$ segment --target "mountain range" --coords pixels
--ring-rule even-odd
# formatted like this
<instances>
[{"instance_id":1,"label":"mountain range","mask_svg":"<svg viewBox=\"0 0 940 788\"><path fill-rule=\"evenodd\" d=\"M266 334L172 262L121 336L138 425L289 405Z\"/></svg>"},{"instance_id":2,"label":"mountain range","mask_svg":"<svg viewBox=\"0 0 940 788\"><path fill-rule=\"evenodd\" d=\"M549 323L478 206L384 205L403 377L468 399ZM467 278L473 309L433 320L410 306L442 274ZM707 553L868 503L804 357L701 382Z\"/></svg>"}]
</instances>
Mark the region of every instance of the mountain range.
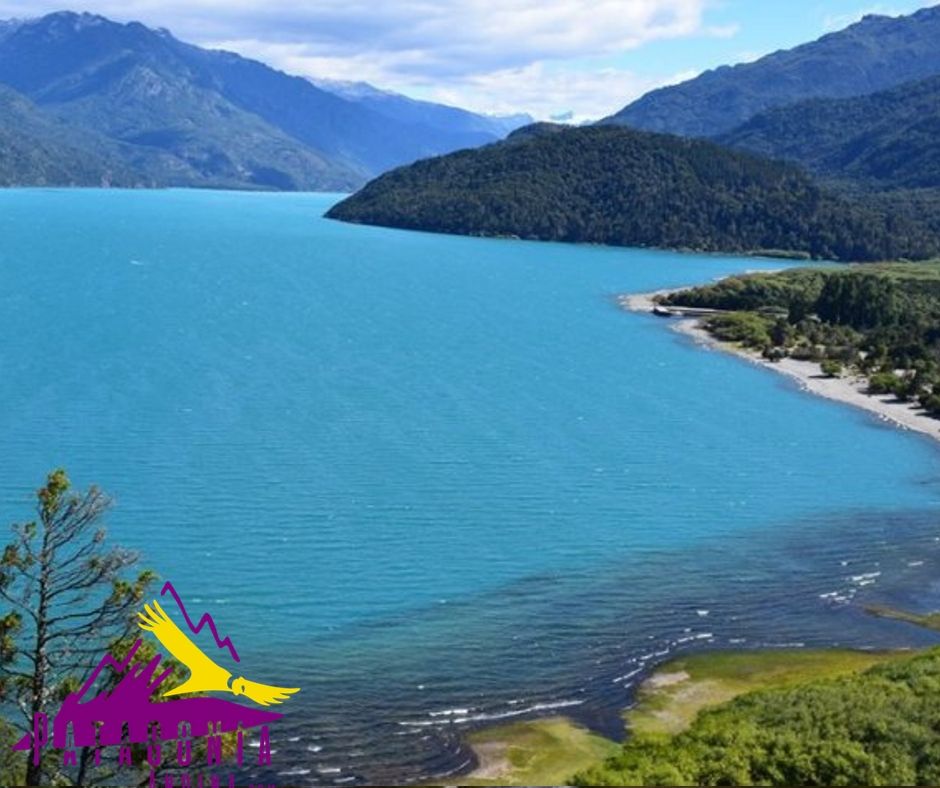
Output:
<instances>
[{"instance_id":1,"label":"mountain range","mask_svg":"<svg viewBox=\"0 0 940 788\"><path fill-rule=\"evenodd\" d=\"M179 186L297 190L353 191L375 176L425 158L475 148L482 161L496 161L487 148L512 131L514 140L505 155L524 155L517 143L527 135L551 137L549 124L528 126L528 115L497 117L414 99L363 83L298 78L234 53L200 48L138 23L120 24L97 15L62 12L32 20L0 22L0 185ZM647 94L601 124L711 139L723 146L796 163L838 188L918 191L903 198L911 216L940 203L931 190L940 186L940 47L940 5L904 17L868 16L844 30L746 64L716 69L686 82ZM584 171L576 148L562 166Z\"/></svg>"},{"instance_id":2,"label":"mountain range","mask_svg":"<svg viewBox=\"0 0 940 788\"><path fill-rule=\"evenodd\" d=\"M843 99L810 99L761 113L735 129L717 138L720 143L766 156L794 161L822 176L856 181L881 188L919 188L940 186L940 75L869 95Z\"/></svg>"},{"instance_id":3,"label":"mountain range","mask_svg":"<svg viewBox=\"0 0 940 788\"><path fill-rule=\"evenodd\" d=\"M776 53L753 63L709 72L685 83L655 91L595 127L574 129L542 123L514 131L506 141L421 162L384 175L330 211L328 216L348 221L434 231L641 246L678 247L712 251L749 252L770 250L843 260L922 258L940 254L940 47L940 5L900 18L869 16L851 27L790 51Z\"/></svg>"},{"instance_id":4,"label":"mountain range","mask_svg":"<svg viewBox=\"0 0 940 788\"><path fill-rule=\"evenodd\" d=\"M789 50L775 52L754 62L716 68L686 82L650 92L604 121L636 128L689 136L712 137L728 132L763 111L810 98L844 98L872 93L904 83L940 74L940 6L932 6L907 16L895 17L869 15L845 29Z\"/></svg>"},{"instance_id":5,"label":"mountain range","mask_svg":"<svg viewBox=\"0 0 940 788\"><path fill-rule=\"evenodd\" d=\"M0 168L0 182L8 185L38 183L90 185L193 186L284 189L349 190L382 171L428 156L496 141L514 122L425 102L418 102L371 88L354 97L345 88L329 90L233 53L203 49L177 40L167 30L154 30L138 23L120 24L97 15L62 12L37 19L0 24L0 77L5 111L0 119L0 151L9 151Z\"/></svg>"},{"instance_id":6,"label":"mountain range","mask_svg":"<svg viewBox=\"0 0 940 788\"><path fill-rule=\"evenodd\" d=\"M399 93L378 88L366 82L356 82L326 79L311 79L312 83L324 90L365 107L377 113L397 121L439 129L445 133L460 131L464 133L488 135L492 138L502 138L518 128L533 123L535 118L525 113L506 115L482 115L459 108L410 98Z\"/></svg>"}]
</instances>

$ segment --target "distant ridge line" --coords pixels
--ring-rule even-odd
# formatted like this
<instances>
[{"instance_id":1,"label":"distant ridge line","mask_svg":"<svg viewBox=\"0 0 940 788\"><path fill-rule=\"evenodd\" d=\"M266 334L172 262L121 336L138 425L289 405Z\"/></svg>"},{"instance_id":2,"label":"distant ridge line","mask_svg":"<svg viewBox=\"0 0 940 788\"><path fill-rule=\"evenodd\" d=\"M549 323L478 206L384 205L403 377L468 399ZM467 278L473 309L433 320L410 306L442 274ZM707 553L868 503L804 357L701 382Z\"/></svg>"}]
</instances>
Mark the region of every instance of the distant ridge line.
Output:
<instances>
[{"instance_id":1,"label":"distant ridge line","mask_svg":"<svg viewBox=\"0 0 940 788\"><path fill-rule=\"evenodd\" d=\"M168 580L161 591L161 597L168 592L171 594L191 631L197 635L207 625L219 649L227 648L235 662L241 662L230 636L224 639L220 639L216 625L210 613L206 611L200 619L198 624L194 625L179 594Z\"/></svg>"}]
</instances>

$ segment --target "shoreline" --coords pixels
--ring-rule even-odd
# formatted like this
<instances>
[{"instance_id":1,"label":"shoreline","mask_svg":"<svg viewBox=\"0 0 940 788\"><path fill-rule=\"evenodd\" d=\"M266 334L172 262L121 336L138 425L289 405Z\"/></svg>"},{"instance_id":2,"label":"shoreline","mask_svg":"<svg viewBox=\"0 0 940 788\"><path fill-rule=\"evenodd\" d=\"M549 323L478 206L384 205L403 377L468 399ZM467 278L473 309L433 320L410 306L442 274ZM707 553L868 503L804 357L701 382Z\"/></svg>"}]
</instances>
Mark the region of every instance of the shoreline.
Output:
<instances>
[{"instance_id":1,"label":"shoreline","mask_svg":"<svg viewBox=\"0 0 940 788\"><path fill-rule=\"evenodd\" d=\"M673 736L686 728L700 711L724 703L745 692L856 671L881 661L915 654L909 649L871 651L861 648L824 648L779 650L707 650L702 653L676 657L654 666L638 688L635 703L623 710L629 736ZM564 715L483 727L465 739L476 759L476 766L461 778L462 784L481 786L531 785L531 780L553 775L559 760L571 758L570 776L584 767L585 760L611 746L621 747L624 742L606 739ZM832 378L823 375L818 362L788 359L772 363L755 352L716 339L704 328L702 315L665 314L665 310L656 315L667 327L704 349L724 352L771 370L796 382L800 390L861 409L893 428L916 432L940 442L940 421L922 412L916 404L901 402L891 395L867 395L867 381L857 375ZM615 297L621 309L654 317L655 298L690 289L691 285L647 292L622 294ZM544 735L547 727L554 735Z\"/></svg>"},{"instance_id":2,"label":"shoreline","mask_svg":"<svg viewBox=\"0 0 940 788\"><path fill-rule=\"evenodd\" d=\"M564 716L534 719L484 728L470 734L467 741L477 760L477 768L460 778L460 785L494 786L555 785L588 768L599 766L611 755L619 754L625 742L634 739L673 737L690 727L700 712L724 704L741 695L760 690L783 688L810 681L854 675L878 664L910 658L919 652L911 649L868 650L848 648L827 647L806 649L714 650L673 658L656 666L636 690L635 701L621 711L628 733L624 740L607 739Z\"/></svg>"},{"instance_id":3,"label":"shoreline","mask_svg":"<svg viewBox=\"0 0 940 788\"><path fill-rule=\"evenodd\" d=\"M892 395L868 395L866 380L856 375L832 378L823 375L817 362L786 358L774 363L753 352L718 340L704 329L699 318L678 316L661 318L670 321L672 330L683 335L702 347L729 353L782 375L797 383L800 390L866 411L882 422L903 430L917 432L940 442L940 420L931 417L921 410L917 403L902 402ZM690 288L685 287L660 290L646 293L624 294L617 299L621 307L631 312L652 314L656 297L668 295Z\"/></svg>"}]
</instances>

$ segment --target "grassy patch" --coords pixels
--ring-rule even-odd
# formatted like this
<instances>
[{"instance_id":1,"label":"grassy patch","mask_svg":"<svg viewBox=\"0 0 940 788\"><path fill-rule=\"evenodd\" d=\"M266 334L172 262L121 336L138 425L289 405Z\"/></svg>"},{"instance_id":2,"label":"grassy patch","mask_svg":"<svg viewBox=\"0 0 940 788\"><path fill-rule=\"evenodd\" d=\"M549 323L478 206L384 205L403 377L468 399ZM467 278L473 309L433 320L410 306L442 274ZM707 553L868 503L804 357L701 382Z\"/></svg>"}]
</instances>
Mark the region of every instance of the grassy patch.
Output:
<instances>
[{"instance_id":1,"label":"grassy patch","mask_svg":"<svg viewBox=\"0 0 940 788\"><path fill-rule=\"evenodd\" d=\"M812 680L858 673L883 662L910 657L910 652L870 652L839 650L780 650L744 652L710 652L676 660L661 666L656 675L641 689L638 704L625 714L632 736L674 734L687 728L701 710L722 704L740 695L757 690L786 687Z\"/></svg>"},{"instance_id":2,"label":"grassy patch","mask_svg":"<svg viewBox=\"0 0 940 788\"><path fill-rule=\"evenodd\" d=\"M899 280L915 280L940 281L940 259L913 263L908 262L902 263L894 263L890 262L873 264L862 269L866 272L870 271L889 276Z\"/></svg>"},{"instance_id":3,"label":"grassy patch","mask_svg":"<svg viewBox=\"0 0 940 788\"><path fill-rule=\"evenodd\" d=\"M593 733L565 718L553 718L544 720L524 721L476 732L468 738L480 761L480 767L474 774L460 779L461 785L509 785L564 785L574 772L585 769L619 752L621 745Z\"/></svg>"}]
</instances>

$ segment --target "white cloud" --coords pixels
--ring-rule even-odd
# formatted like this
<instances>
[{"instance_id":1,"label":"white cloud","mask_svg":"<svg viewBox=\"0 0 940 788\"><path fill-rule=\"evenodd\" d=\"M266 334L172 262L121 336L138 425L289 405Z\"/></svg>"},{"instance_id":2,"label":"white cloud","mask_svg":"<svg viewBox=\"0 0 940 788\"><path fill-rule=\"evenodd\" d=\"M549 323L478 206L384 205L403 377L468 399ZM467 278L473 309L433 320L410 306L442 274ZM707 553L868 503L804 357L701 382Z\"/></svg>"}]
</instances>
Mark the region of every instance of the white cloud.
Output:
<instances>
[{"instance_id":1,"label":"white cloud","mask_svg":"<svg viewBox=\"0 0 940 788\"><path fill-rule=\"evenodd\" d=\"M509 113L519 109L543 119L571 112L570 122L577 123L597 119L613 113L651 89L695 77L695 72L678 74L664 79L643 77L626 70L611 68L581 71L554 70L539 62L521 68L504 70L468 77L450 86L437 87L427 93L430 98L444 103L459 104L478 111Z\"/></svg>"},{"instance_id":2,"label":"white cloud","mask_svg":"<svg viewBox=\"0 0 940 788\"><path fill-rule=\"evenodd\" d=\"M824 17L823 24L824 31L829 32L834 32L845 28L859 21L864 17L871 14L890 16L898 16L903 15L907 11L879 4L861 9L851 13L837 14L831 14Z\"/></svg>"},{"instance_id":3,"label":"white cloud","mask_svg":"<svg viewBox=\"0 0 940 788\"><path fill-rule=\"evenodd\" d=\"M766 56L770 52L761 52L750 50L746 50L736 53L734 57L729 60L729 63L740 64L752 63Z\"/></svg>"},{"instance_id":4,"label":"white cloud","mask_svg":"<svg viewBox=\"0 0 940 788\"><path fill-rule=\"evenodd\" d=\"M697 72L684 72L662 78L642 76L625 69L602 67L570 69L561 64L538 61L518 67L436 77L426 76L423 70L426 54L419 50L383 56L322 57L308 54L306 46L287 44L271 45L251 40L220 42L221 48L248 53L266 62L275 63L289 73L351 81L365 81L437 102L459 106L475 111L500 113L527 112L540 119L548 119L551 115L572 112L574 122L600 118L616 111L648 90L694 77Z\"/></svg>"},{"instance_id":5,"label":"white cloud","mask_svg":"<svg viewBox=\"0 0 940 788\"><path fill-rule=\"evenodd\" d=\"M397 0L390 2L371 0L98 0L94 3L72 0L71 8L96 12L123 21L134 19L171 29L178 37L205 45L228 48L265 61L293 73L339 79L363 79L402 90L430 93L479 108L515 108L541 111L546 107L595 115L618 108L647 83L629 72L601 67L562 74L553 65L608 57L653 41L699 35L728 38L738 32L735 26L709 27L702 20L709 0L500 0ZM32 16L58 8L63 0L0 0L0 16Z\"/></svg>"}]
</instances>

